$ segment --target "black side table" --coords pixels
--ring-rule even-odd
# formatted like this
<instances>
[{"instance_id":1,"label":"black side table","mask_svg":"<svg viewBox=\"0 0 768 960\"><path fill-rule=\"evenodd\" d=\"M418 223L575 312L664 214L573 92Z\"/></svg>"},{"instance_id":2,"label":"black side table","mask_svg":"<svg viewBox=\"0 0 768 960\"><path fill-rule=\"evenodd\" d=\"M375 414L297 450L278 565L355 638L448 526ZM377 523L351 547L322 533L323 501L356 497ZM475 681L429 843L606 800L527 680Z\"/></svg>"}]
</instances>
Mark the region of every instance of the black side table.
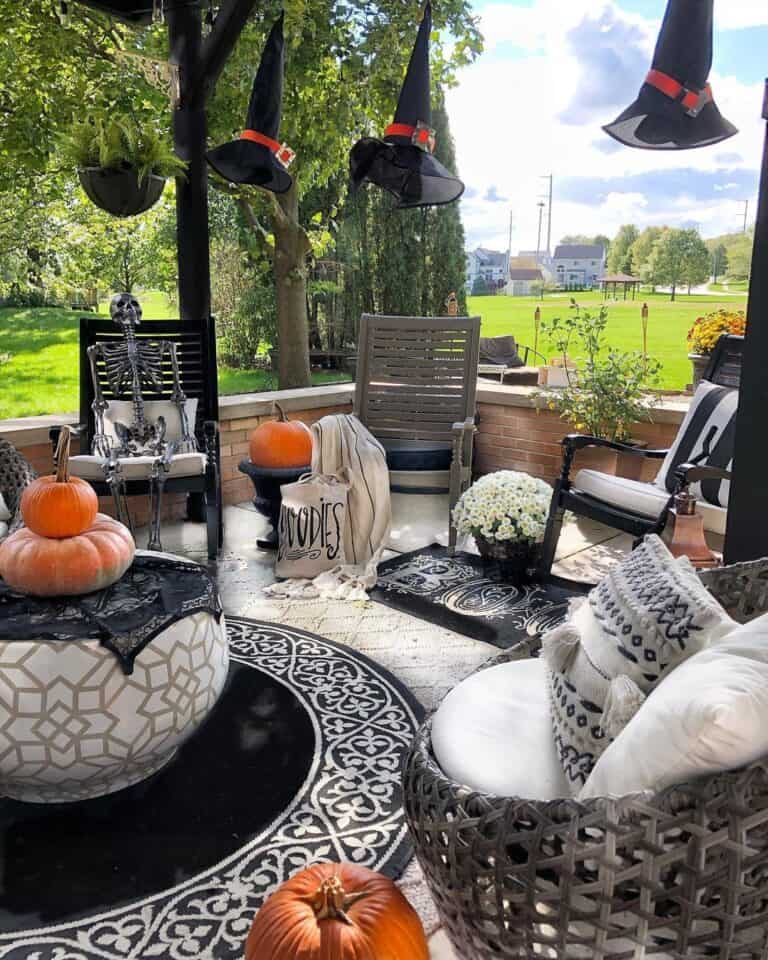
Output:
<instances>
[{"instance_id":1,"label":"black side table","mask_svg":"<svg viewBox=\"0 0 768 960\"><path fill-rule=\"evenodd\" d=\"M254 485L255 495L253 501L254 507L272 524L272 530L266 539L257 539L257 546L262 549L278 549L278 527L281 504L281 485L295 482L303 475L311 471L310 465L290 468L268 468L255 466L250 460L242 460L239 465L239 470L250 477Z\"/></svg>"}]
</instances>

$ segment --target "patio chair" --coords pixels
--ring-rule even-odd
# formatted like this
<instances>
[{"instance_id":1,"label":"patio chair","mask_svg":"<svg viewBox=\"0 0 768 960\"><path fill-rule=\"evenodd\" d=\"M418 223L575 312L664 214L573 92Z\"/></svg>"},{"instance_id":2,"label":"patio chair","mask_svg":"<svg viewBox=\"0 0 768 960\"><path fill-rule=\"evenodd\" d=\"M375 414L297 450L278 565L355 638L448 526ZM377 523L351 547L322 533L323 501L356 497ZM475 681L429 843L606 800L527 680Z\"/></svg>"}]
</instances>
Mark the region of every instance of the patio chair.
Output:
<instances>
[{"instance_id":1,"label":"patio chair","mask_svg":"<svg viewBox=\"0 0 768 960\"><path fill-rule=\"evenodd\" d=\"M430 720L418 732L404 770L404 805L418 860L448 936L461 960L546 957L615 960L718 958L722 960L755 960L766 956L768 885L766 866L766 824L768 820L768 756L739 769L650 792L610 798L542 800L495 795L475 790L449 777L440 767L433 751ZM701 572L702 581L738 623L747 623L768 610L768 561L762 560ZM480 671L521 658L517 648L482 665ZM526 729L510 729L507 749L515 756L515 738L526 738Z\"/></svg>"},{"instance_id":2,"label":"patio chair","mask_svg":"<svg viewBox=\"0 0 768 960\"><path fill-rule=\"evenodd\" d=\"M566 509L637 537L663 531L674 495L682 484L688 484L690 470L704 466L715 468L707 480L705 490L710 492L723 482L718 470L722 471L729 464L717 462L716 449L718 436L726 438L733 428L740 381L744 337L728 335L719 338L703 380L725 389L717 395L722 402L722 416L718 419L717 409L687 417L671 449L644 449L589 436L572 434L562 439L563 461L561 474L555 485L543 547L541 567L546 574L551 569ZM661 462L661 469L652 483L618 477L589 469L581 469L572 480L571 472L577 451L591 447L599 447ZM699 498L698 509L704 520L705 529L721 536L725 535L727 508L708 501L719 498L705 495ZM721 498L727 503L727 492Z\"/></svg>"},{"instance_id":3,"label":"patio chair","mask_svg":"<svg viewBox=\"0 0 768 960\"><path fill-rule=\"evenodd\" d=\"M499 378L499 383L504 383L508 375L515 384L536 384L538 376L538 367L529 367L529 359L531 355L546 362L544 356L530 347L518 344L514 336L506 335L494 337L481 337L479 343L479 359L478 372L481 376Z\"/></svg>"},{"instance_id":4,"label":"patio chair","mask_svg":"<svg viewBox=\"0 0 768 960\"><path fill-rule=\"evenodd\" d=\"M143 389L142 395L146 406L160 402L166 407L154 409L167 415L175 388L180 387L187 399L187 410L194 410L194 423L189 425L200 452L187 452L171 457L169 470L163 484L163 494L183 493L187 495L187 517L196 522L206 522L208 558L216 559L223 541L220 452L217 408L216 372L208 369L210 326L197 327L181 320L145 320L135 331L136 340L170 341L175 344L178 363L178 383L175 376L170 355L164 354L162 362L162 390ZM130 418L131 395L129 391L116 395L101 360L95 364L92 371L88 350L96 344L119 342L123 335L112 320L90 316L80 318L80 422L75 432L79 436L81 455L70 458L71 473L88 480L99 496L112 496L113 488L106 480L104 451L96 448L97 435L94 405L96 390L94 376L98 378L101 395L113 412L104 414L105 421ZM119 473L122 478L122 496L149 496L152 492L150 456L121 457ZM50 434L55 451L60 428L53 428ZM166 417L171 425L173 412Z\"/></svg>"},{"instance_id":5,"label":"patio chair","mask_svg":"<svg viewBox=\"0 0 768 960\"><path fill-rule=\"evenodd\" d=\"M462 493L470 485L475 427L475 408L480 318L423 318L363 315L360 326L354 412L385 448L392 491L411 493L449 493L449 548L455 548L456 531L452 521L452 510Z\"/></svg>"}]
</instances>

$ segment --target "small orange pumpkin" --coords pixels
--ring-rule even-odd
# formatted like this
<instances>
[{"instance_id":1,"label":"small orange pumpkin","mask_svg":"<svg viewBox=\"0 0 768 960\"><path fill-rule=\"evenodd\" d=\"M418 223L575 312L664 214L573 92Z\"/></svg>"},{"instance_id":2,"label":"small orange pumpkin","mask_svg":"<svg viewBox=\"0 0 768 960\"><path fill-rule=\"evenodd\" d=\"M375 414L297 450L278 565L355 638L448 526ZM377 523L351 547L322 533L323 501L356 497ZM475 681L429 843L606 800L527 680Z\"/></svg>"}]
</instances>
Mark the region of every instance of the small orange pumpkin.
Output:
<instances>
[{"instance_id":1,"label":"small orange pumpkin","mask_svg":"<svg viewBox=\"0 0 768 960\"><path fill-rule=\"evenodd\" d=\"M245 946L245 960L353 960L428 960L429 951L422 925L415 911L392 881L364 867L344 863L314 865L285 882L267 901L255 918Z\"/></svg>"},{"instance_id":2,"label":"small orange pumpkin","mask_svg":"<svg viewBox=\"0 0 768 960\"><path fill-rule=\"evenodd\" d=\"M94 522L98 511L98 499L94 490L85 480L69 476L69 459L71 436L69 428L64 426L60 434L56 453L57 469L55 474L38 478L27 486L21 498L20 509L26 526L35 533L47 538L66 538L76 536L88 530Z\"/></svg>"},{"instance_id":3,"label":"small orange pumpkin","mask_svg":"<svg viewBox=\"0 0 768 960\"><path fill-rule=\"evenodd\" d=\"M278 419L261 424L252 432L249 445L251 462L256 466L272 469L301 467L310 465L312 457L312 434L309 428L300 420L289 421L280 404L275 401L274 405L278 413Z\"/></svg>"},{"instance_id":4,"label":"small orange pumpkin","mask_svg":"<svg viewBox=\"0 0 768 960\"><path fill-rule=\"evenodd\" d=\"M29 528L22 528L0 543L0 575L15 592L38 596L80 595L102 589L119 580L131 564L135 553L135 543L129 530L122 524L103 514L97 514L95 521L88 530L74 537L62 538L47 538L39 535Z\"/></svg>"}]
</instances>

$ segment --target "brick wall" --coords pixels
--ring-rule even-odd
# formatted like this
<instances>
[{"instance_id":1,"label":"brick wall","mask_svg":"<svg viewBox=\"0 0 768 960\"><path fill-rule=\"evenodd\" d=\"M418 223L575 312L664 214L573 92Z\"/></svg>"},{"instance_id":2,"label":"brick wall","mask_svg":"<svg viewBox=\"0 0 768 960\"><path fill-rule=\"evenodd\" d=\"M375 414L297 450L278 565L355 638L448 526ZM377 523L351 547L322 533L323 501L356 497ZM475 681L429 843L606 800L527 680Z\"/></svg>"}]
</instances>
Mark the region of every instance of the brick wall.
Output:
<instances>
[{"instance_id":1,"label":"brick wall","mask_svg":"<svg viewBox=\"0 0 768 960\"><path fill-rule=\"evenodd\" d=\"M476 440L475 471L480 474L499 469L513 469L525 471L551 482L559 475L561 460L560 440L570 427L551 411L537 411L533 404L530 388L481 383L478 388L479 425ZM248 438L253 428L272 417L272 399L280 399L290 417L310 424L327 414L351 411L354 385L346 384L275 393L222 398L220 418L223 497L227 505L253 498L253 489L250 479L239 472L237 464L248 455ZM46 439L49 426L55 423L75 423L75 417L49 417L0 423L0 434L19 447L40 474L52 471L51 447ZM667 448L674 439L687 406L678 398L666 401L655 414L655 424L638 424L634 434L650 447ZM624 465L611 452L590 450L580 453L575 468L586 466L627 475ZM167 497L164 507L165 518L184 517L186 505L184 496ZM131 510L137 527L146 523L148 512L147 498L131 498ZM659 464L651 462L644 465L642 479L651 480ZM110 500L102 499L102 509L108 513L113 508Z\"/></svg>"},{"instance_id":2,"label":"brick wall","mask_svg":"<svg viewBox=\"0 0 768 960\"><path fill-rule=\"evenodd\" d=\"M479 474L499 469L511 469L524 471L552 482L559 473L562 459L560 442L565 433L575 432L552 411L539 411L529 406L509 406L494 402L482 402L478 403L479 423L476 439L476 453L475 468ZM634 432L635 439L645 442L649 448L665 448L670 446L679 428L679 418L673 422L639 424ZM576 469L586 467L629 475L624 459L617 465L616 455L610 451L586 450L577 454ZM641 479L652 480L660 464L650 461L644 464Z\"/></svg>"}]
</instances>

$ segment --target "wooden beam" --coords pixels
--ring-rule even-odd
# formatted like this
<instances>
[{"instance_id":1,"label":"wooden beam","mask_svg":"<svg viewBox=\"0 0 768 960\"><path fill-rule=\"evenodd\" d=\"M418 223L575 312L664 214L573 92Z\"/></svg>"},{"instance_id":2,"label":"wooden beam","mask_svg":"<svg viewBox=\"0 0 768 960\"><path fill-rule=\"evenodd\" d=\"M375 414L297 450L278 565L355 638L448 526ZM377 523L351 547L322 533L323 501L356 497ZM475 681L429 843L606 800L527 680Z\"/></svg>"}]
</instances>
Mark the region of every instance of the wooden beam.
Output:
<instances>
[{"instance_id":1,"label":"wooden beam","mask_svg":"<svg viewBox=\"0 0 768 960\"><path fill-rule=\"evenodd\" d=\"M200 62L200 74L199 79L202 85L200 93L207 99L212 93L219 77L237 41L259 0L224 0L210 32L203 45Z\"/></svg>"},{"instance_id":2,"label":"wooden beam","mask_svg":"<svg viewBox=\"0 0 768 960\"><path fill-rule=\"evenodd\" d=\"M733 473L730 489L725 547L725 563L732 563L759 559L768 555L768 445L765 426L768 407L768 378L765 373L768 360L768 132L767 128L760 182L757 218L756 222L744 350L736 428ZM768 82L766 82L763 117L768 122Z\"/></svg>"}]
</instances>

